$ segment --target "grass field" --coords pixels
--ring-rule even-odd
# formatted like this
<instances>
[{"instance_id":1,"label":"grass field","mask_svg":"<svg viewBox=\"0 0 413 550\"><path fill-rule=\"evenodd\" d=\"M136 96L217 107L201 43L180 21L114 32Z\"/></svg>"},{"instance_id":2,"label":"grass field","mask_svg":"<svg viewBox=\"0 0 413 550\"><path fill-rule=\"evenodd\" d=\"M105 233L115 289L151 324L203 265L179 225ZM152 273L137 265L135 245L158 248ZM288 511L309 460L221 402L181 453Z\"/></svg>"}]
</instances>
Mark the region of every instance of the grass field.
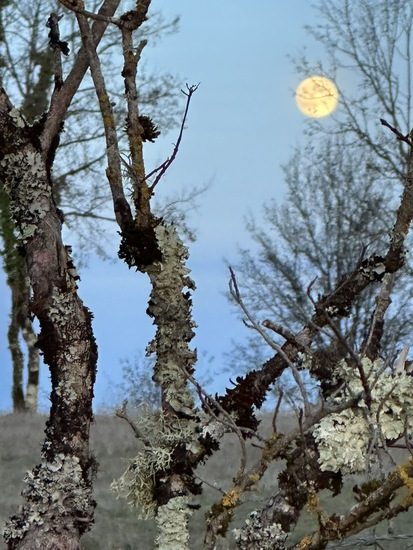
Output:
<instances>
[{"instance_id":1,"label":"grass field","mask_svg":"<svg viewBox=\"0 0 413 550\"><path fill-rule=\"evenodd\" d=\"M110 490L110 483L120 475L125 468L127 458L135 455L136 442L130 429L123 420L107 415L97 416L92 432L92 447L100 466L95 485L95 497L97 504L94 529L82 539L82 549L87 550L149 550L153 549L154 527L152 522L138 520L135 511L130 509L123 500L117 500ZM22 480L25 472L39 461L45 417L24 415L1 415L0 420L0 518L1 525L15 511L21 502L20 492L23 486ZM239 451L237 441L229 437L225 442L224 448L199 469L198 473L200 477L216 484L223 489L227 489L238 465ZM248 493L246 502L239 509L233 527L237 526L246 512L258 508L270 494L276 480L278 466L267 472L260 485L258 493ZM204 494L196 501L204 508L194 514L192 525L192 538L191 549L197 550L202 548L205 507L219 497L219 493L210 487L205 487ZM343 513L352 504L351 489L354 482L350 482L346 488L345 494L335 499L323 498L328 512ZM413 535L413 514L409 512L396 519L393 527L395 535ZM393 540L380 540L380 548L387 550L407 550L413 547L413 537ZM375 548L371 544L357 544L364 537L366 543L371 541L371 531L362 533L352 541L345 541L346 546L332 545L328 548ZM294 534L295 539L315 528L314 518L307 515L302 518ZM232 549L231 540L220 542L219 550ZM387 538L387 525L382 525L375 532ZM258 452L253 449L249 449L251 456ZM4 543L0 542L0 549L6 548Z\"/></svg>"}]
</instances>

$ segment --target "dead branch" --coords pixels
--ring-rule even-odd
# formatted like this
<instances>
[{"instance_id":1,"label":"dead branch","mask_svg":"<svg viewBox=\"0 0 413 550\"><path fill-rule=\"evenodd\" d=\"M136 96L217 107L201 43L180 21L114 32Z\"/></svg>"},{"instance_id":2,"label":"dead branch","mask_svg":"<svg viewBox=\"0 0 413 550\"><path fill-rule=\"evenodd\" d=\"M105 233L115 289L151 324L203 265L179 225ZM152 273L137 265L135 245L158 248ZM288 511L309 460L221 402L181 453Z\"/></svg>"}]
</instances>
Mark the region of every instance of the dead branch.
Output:
<instances>
[{"instance_id":1,"label":"dead branch","mask_svg":"<svg viewBox=\"0 0 413 550\"><path fill-rule=\"evenodd\" d=\"M58 16L56 13L52 12L46 24L46 26L50 28L49 37L49 45L53 48L54 54L54 72L55 90L59 90L63 83L63 71L62 67L61 52L65 55L69 55L69 51L68 42L60 40L59 20L64 16Z\"/></svg>"},{"instance_id":2,"label":"dead branch","mask_svg":"<svg viewBox=\"0 0 413 550\"><path fill-rule=\"evenodd\" d=\"M193 94L195 93L198 88L200 84L199 83L196 85L190 85L186 84L187 91L181 90L181 92L187 97L185 108L177 141L175 145L171 156L166 159L162 164L150 172L145 178L146 180L158 173L154 181L149 188L152 193L158 183L169 167L174 161L177 155L182 138L189 109L190 102Z\"/></svg>"},{"instance_id":3,"label":"dead branch","mask_svg":"<svg viewBox=\"0 0 413 550\"><path fill-rule=\"evenodd\" d=\"M381 338L383 334L384 322L384 317L387 310L391 303L390 294L394 284L394 274L386 274L384 275L379 294L376 299L376 307L373 313L368 335L362 346L361 355L365 356L374 361L378 356Z\"/></svg>"},{"instance_id":4,"label":"dead branch","mask_svg":"<svg viewBox=\"0 0 413 550\"><path fill-rule=\"evenodd\" d=\"M126 399L122 404L122 406L116 409L115 414L117 417L122 419L126 421L131 428L134 433L136 438L146 443L143 436L142 432L139 429L135 422L133 422L127 413L127 406L128 402Z\"/></svg>"},{"instance_id":5,"label":"dead branch","mask_svg":"<svg viewBox=\"0 0 413 550\"><path fill-rule=\"evenodd\" d=\"M112 17L101 13L97 13L91 12L83 8L83 2L79 2L67 0L58 0L61 4L71 11L93 20L103 22L107 24L111 23L121 28L122 23L121 19Z\"/></svg>"},{"instance_id":6,"label":"dead branch","mask_svg":"<svg viewBox=\"0 0 413 550\"><path fill-rule=\"evenodd\" d=\"M122 179L119 148L118 140L112 106L107 91L104 77L101 68L100 62L93 39L92 31L87 20L83 15L77 14L78 23L81 31L83 44L88 60L102 115L102 120L104 124L108 164L108 168L106 172L112 195L114 210L117 222L121 228L128 227L132 221L132 213L129 205L124 193Z\"/></svg>"},{"instance_id":7,"label":"dead branch","mask_svg":"<svg viewBox=\"0 0 413 550\"><path fill-rule=\"evenodd\" d=\"M284 394L285 393L281 390L280 389L279 394L272 419L272 423L273 433L276 434L277 432L277 419L278 415L281 405Z\"/></svg>"},{"instance_id":8,"label":"dead branch","mask_svg":"<svg viewBox=\"0 0 413 550\"><path fill-rule=\"evenodd\" d=\"M85 48L81 48L78 53L72 69L59 90L56 90L52 97L48 113L40 139L43 151L48 151L56 136L59 132L69 106L83 79L89 65L88 58ZM93 43L95 47L99 44L106 29L108 23L104 21L95 21L92 27ZM111 17L114 14L120 3L120 0L104 0L98 14Z\"/></svg>"},{"instance_id":9,"label":"dead branch","mask_svg":"<svg viewBox=\"0 0 413 550\"><path fill-rule=\"evenodd\" d=\"M319 409L313 412L311 416L302 421L302 425L298 428L285 435L280 435L274 434L267 442L259 460L250 468L246 471L244 475L235 481L234 485L227 492L225 497L213 505L208 516L206 533L204 542L206 550L211 550L215 547L217 535L225 536L229 521L231 520L234 510L241 502L241 498L244 492L250 490L262 477L266 471L270 463L280 456L285 456L286 450L291 443L304 433L308 433L312 427L325 417L331 414L340 412L350 407L356 406L362 395L356 397L339 404L326 405L323 409Z\"/></svg>"},{"instance_id":10,"label":"dead branch","mask_svg":"<svg viewBox=\"0 0 413 550\"><path fill-rule=\"evenodd\" d=\"M411 497L411 481L410 479L413 475L413 464L410 459L408 462L392 471L380 487L375 491L366 497L363 501L356 505L345 515L341 517L333 516L329 518L334 528L326 530L320 530L310 535L305 536L302 540L293 547L297 550L321 550L328 541L337 540L344 538L357 533L380 522L384 517L380 514L373 516L383 505L388 508L389 499L391 499L396 491L402 487L407 486L410 495L408 506L413 504ZM392 516L391 510L387 517Z\"/></svg>"}]
</instances>

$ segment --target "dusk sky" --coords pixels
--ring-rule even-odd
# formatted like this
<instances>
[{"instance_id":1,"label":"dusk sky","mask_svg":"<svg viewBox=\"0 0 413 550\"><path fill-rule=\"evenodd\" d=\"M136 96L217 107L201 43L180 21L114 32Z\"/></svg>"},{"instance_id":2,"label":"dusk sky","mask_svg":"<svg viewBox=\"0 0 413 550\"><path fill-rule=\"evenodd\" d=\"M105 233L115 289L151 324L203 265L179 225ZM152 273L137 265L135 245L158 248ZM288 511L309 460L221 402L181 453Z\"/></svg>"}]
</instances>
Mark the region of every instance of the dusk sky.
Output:
<instances>
[{"instance_id":1,"label":"dusk sky","mask_svg":"<svg viewBox=\"0 0 413 550\"><path fill-rule=\"evenodd\" d=\"M195 0L153 1L153 10L162 10L167 17L181 16L178 33L164 38L156 47L148 46L144 51L145 63L159 72L171 72L190 84L202 83L194 96L178 158L159 187L159 193L172 194L174 190L211 183L209 190L199 200L199 210L191 213L190 222L197 232L197 241L190 245L189 265L198 290L193 295L193 314L198 326L193 344L198 350L214 356L211 372L220 373L225 365L224 353L231 350L233 341L239 341L247 334L224 295L227 289L228 276L226 261L237 263L237 245L247 246L249 239L245 226L245 215L252 214L259 219L263 204L274 198L281 203L285 189L280 165L287 162L295 146L304 144L307 119L295 106L294 91L300 80L290 58L304 53L312 61L324 58L324 53L305 31L304 24L315 24L317 13L306 0L211 0L204 2ZM94 329L99 349L99 357L95 404L97 408L113 404L119 396L117 386L121 381L120 359L142 354L153 333L153 326L145 314L149 286L144 275L129 270L124 262L108 263L92 257L87 268L82 270L79 294L94 315ZM6 343L7 319L10 297L2 279L0 299L0 337L3 344L0 354L1 364L0 411L11 409L11 363ZM177 133L176 129L144 148L148 171L170 154ZM48 371L43 365L41 373L41 407L48 407ZM224 390L229 374L213 374L214 382L208 389L219 392ZM115 258L118 245L118 235L113 227L113 241L107 243L109 253Z\"/></svg>"}]
</instances>

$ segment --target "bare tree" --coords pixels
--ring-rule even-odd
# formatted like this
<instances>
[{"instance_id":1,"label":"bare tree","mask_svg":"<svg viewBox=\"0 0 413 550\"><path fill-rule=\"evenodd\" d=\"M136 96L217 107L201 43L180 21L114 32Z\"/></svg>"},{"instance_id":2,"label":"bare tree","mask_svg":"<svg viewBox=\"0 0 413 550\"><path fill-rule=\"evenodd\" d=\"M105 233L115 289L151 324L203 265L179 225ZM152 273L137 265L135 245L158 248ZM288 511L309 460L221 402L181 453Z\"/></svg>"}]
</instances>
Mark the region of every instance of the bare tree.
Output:
<instances>
[{"instance_id":1,"label":"bare tree","mask_svg":"<svg viewBox=\"0 0 413 550\"><path fill-rule=\"evenodd\" d=\"M345 144L342 137L320 137L320 142L296 152L284 170L287 192L285 200L279 205L274 201L266 205L260 224L251 219L248 224L248 228L257 246L254 251L243 249L240 255L242 259L237 268L245 301L250 309L259 317L273 319L294 330L309 319L312 306L305 292L310 280L316 279L314 287L321 293L329 293L352 267L371 250L381 253L386 245L387 236L392 227L397 185L386 185L383 173L373 168L374 156L370 151ZM387 313L386 322L388 329L382 341L382 355L394 358L413 329L411 303L413 289L410 278L401 275L394 279L394 303ZM370 324L369 313L374 305L377 289L373 286L354 301L351 319L342 319L340 326L348 341L358 346L366 337ZM265 343L256 335L251 335L247 342L238 344L229 359L233 367L259 362ZM406 275L411 273L411 267L405 265ZM320 346L326 345L325 338L320 338Z\"/></svg>"},{"instance_id":2,"label":"bare tree","mask_svg":"<svg viewBox=\"0 0 413 550\"><path fill-rule=\"evenodd\" d=\"M239 464L232 481L207 513L204 548L215 548L219 537L226 537L235 512L246 492L253 490L273 461L284 461L285 467L269 501L256 511L234 535L238 548L325 548L329 541L342 539L403 512L413 504L411 493L412 462L394 465L389 473L381 466L383 454L390 456L394 444L409 450L413 413L413 383L405 348L395 361L385 363L379 356L385 317L393 288L392 281L406 263L406 239L413 216L413 137L392 127L393 142L411 152L391 233L381 247L360 258L326 294L315 297L310 284L306 295L312 306L311 317L295 332L273 320L257 321L244 301L234 270L230 270L230 293L242 311L248 326L262 337L274 355L265 364L236 379L234 386L221 396L209 396L195 377L196 352L190 347L194 325L191 313L191 293L195 287L185 263L189 254L174 225L154 214L152 200L163 175L178 153L189 105L197 86L185 88L186 105L176 145L170 157L158 167L146 172L143 157L143 142L155 139L158 130L150 118L140 114L137 84L138 66L147 40L135 41L149 10L151 0L139 0L131 10L116 16L117 2L106 0L97 13L85 9L82 2L61 1L77 22L82 43L68 76L60 71L60 50L66 51L64 38L57 38L59 18L53 13L56 51L55 88L43 123L30 126L2 88L0 92L0 179L10 201L11 212L33 290L31 311L40 321L39 346L50 369L52 382L51 407L41 461L26 477L23 508L6 525L5 538L9 548L79 549L81 536L93 522L92 478L95 466L88 447L97 351L91 325L92 315L79 298L77 276L70 250L61 239L62 221L53 196L53 181L50 177L55 138L89 66L105 136L107 161L106 173L120 235L119 259L149 278L151 289L147 312L153 319L157 331L146 352L155 356L153 378L161 393L161 410L133 419L124 407L118 414L130 424L137 439L137 454L114 488L126 496L144 517L155 516L158 533L155 547L189 549L189 520L203 486L194 469L218 449L224 434L233 433L239 444ZM97 45L109 24L119 33L123 59L120 77L124 84L127 121L128 162L122 155L115 115ZM279 433L276 422L281 400L275 408L271 434L262 434L256 414L270 389L286 369L290 371L300 391L296 427L288 433ZM345 474L369 470L378 461L377 476L356 490L357 504L347 513L340 516L323 508L318 495L324 488L339 494ZM351 317L356 299L375 284L380 283L364 342L351 341L341 332L340 320ZM313 531L297 542L287 540L306 504L317 520ZM336 353L317 365L314 359L319 338L331 338ZM305 371L319 387L319 401L314 405L301 377ZM251 463L245 449L249 439L258 447L259 459ZM409 499L393 499L408 488ZM201 405L197 408L191 387L196 390ZM126 183L132 188L131 198L125 194ZM282 346L272 335L282 336Z\"/></svg>"},{"instance_id":3,"label":"bare tree","mask_svg":"<svg viewBox=\"0 0 413 550\"><path fill-rule=\"evenodd\" d=\"M328 60L326 64L312 64L304 58L296 62L301 75L322 74L334 79L339 85L340 105L330 125L313 119L307 125L308 145L296 151L284 169L287 196L281 205L274 201L264 208L264 224L249 219L248 228L257 246L257 251L241 250L241 260L237 268L245 300L251 310L263 317L275 317L294 330L309 317L311 308L305 290L310 280L317 278L316 287L319 292L327 294L369 249L381 250L393 223L393 215L407 163L406 153L400 140L396 149L389 144L389 135L377 121L382 117L394 128L410 128L411 84L410 55L413 14L412 5L401 2L363 0L357 3L347 2L318 2L318 25L307 29L324 47ZM395 289L393 304L385 318L389 329L382 341L382 354L394 357L412 328L411 300L413 289L409 278L397 277L393 282ZM372 288L353 304L354 311L352 317L341 322L341 329L352 343L360 343L365 336L369 323L366 311L370 311L377 291ZM256 337L251 336L247 344L236 345L230 359L232 365L259 360L263 349ZM355 91L351 94L339 83L346 78L354 84ZM404 269L411 274L411 266L406 265Z\"/></svg>"}]
</instances>

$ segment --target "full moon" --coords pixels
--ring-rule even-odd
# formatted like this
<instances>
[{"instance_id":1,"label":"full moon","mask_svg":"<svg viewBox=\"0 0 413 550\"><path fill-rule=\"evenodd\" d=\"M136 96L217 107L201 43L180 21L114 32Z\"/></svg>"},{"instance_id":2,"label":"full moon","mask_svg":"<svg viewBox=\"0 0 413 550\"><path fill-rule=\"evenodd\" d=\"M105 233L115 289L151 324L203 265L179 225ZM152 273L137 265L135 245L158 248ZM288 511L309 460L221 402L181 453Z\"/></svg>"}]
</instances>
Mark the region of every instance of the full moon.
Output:
<instances>
[{"instance_id":1,"label":"full moon","mask_svg":"<svg viewBox=\"0 0 413 550\"><path fill-rule=\"evenodd\" d=\"M321 76L311 76L302 81L297 88L296 93L296 101L299 108L305 115L314 118L320 118L330 115L336 108L338 101L338 91L334 83L325 77Z\"/></svg>"}]
</instances>

